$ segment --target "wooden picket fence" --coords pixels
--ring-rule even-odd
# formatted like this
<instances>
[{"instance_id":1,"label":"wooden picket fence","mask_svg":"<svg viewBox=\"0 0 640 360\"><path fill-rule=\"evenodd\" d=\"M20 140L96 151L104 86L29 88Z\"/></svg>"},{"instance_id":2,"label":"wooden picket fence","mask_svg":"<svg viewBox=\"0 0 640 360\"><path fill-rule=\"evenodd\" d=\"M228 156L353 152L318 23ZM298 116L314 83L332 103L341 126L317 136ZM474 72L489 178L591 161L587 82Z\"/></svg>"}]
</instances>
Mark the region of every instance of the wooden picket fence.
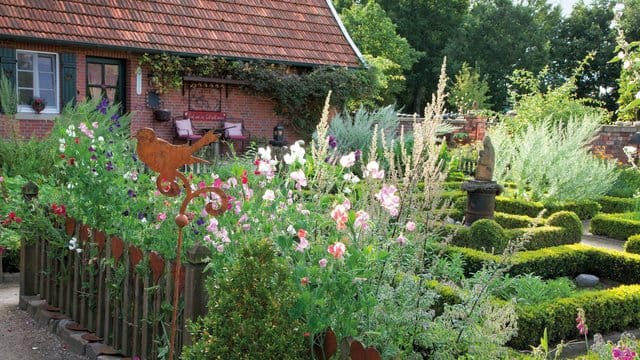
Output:
<instances>
[{"instance_id":1,"label":"wooden picket fence","mask_svg":"<svg viewBox=\"0 0 640 360\"><path fill-rule=\"evenodd\" d=\"M72 329L86 329L89 333L82 337L87 340L103 342L125 356L137 356L143 359L156 359L169 345L175 266L155 252L144 253L135 246L126 246L122 240L114 236L108 237L102 232L79 224L68 218L64 227L70 238L74 235L82 252L54 246L46 238L22 246L21 253L21 295L30 296L38 295L47 302L47 309L55 312L53 319L69 318L79 324ZM181 290L179 294L182 306L178 320L176 343L176 352L178 356L183 344L190 344L189 332L185 330L185 319L193 319L206 313L206 293L204 285L204 260L209 254L205 247L196 247L188 252L187 260L181 272Z\"/></svg>"}]
</instances>

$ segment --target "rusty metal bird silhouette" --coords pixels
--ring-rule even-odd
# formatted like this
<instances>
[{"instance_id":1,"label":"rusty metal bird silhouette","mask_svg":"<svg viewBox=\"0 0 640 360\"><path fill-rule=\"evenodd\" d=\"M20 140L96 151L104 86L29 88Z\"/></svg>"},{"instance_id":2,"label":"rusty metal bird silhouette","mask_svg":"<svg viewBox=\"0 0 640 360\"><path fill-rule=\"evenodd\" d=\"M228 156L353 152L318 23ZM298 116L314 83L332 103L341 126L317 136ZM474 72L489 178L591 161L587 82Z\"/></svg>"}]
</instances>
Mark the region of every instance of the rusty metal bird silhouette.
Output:
<instances>
[{"instance_id":1,"label":"rusty metal bird silhouette","mask_svg":"<svg viewBox=\"0 0 640 360\"><path fill-rule=\"evenodd\" d=\"M218 140L219 136L210 131L192 145L185 144L181 145L173 145L162 139L157 137L156 133L151 128L144 128L139 130L134 137L138 140L137 149L138 156L150 169L159 173L156 183L158 190L163 194L169 196L177 196L180 191L180 187L176 181L176 178L182 179L183 187L186 183L186 178L179 170L182 166L197 163L210 163L206 160L192 155L203 147Z\"/></svg>"}]
</instances>

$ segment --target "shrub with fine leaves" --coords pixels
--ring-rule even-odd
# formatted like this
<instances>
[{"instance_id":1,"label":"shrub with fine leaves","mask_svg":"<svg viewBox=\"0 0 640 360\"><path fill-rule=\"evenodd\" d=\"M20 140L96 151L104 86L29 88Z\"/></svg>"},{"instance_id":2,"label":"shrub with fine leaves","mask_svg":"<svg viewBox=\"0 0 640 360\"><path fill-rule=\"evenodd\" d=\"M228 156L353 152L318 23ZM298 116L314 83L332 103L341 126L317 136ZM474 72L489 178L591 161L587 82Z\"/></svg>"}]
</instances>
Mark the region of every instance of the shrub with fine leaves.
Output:
<instances>
[{"instance_id":1,"label":"shrub with fine leaves","mask_svg":"<svg viewBox=\"0 0 640 360\"><path fill-rule=\"evenodd\" d=\"M589 144L600 127L598 116L586 116L582 118L572 118L565 125L556 123L551 117L538 124L530 124L522 133L513 133L504 125L495 126L490 133L496 152L495 177L501 183L509 181L518 185L513 192L514 197L550 203L573 200L594 199L608 191L616 179L615 162L597 159L589 153Z\"/></svg>"}]
</instances>

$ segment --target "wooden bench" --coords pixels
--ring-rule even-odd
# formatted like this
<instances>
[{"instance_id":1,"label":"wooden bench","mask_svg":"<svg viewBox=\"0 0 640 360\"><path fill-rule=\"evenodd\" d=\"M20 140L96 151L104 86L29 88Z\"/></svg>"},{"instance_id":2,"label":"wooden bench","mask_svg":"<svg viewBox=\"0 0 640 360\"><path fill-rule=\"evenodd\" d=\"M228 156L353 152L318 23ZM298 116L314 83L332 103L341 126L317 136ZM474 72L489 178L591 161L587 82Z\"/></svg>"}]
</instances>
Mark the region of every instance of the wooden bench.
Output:
<instances>
[{"instance_id":1,"label":"wooden bench","mask_svg":"<svg viewBox=\"0 0 640 360\"><path fill-rule=\"evenodd\" d=\"M226 113L218 111L189 110L184 114L192 120L194 128L198 129L219 130L225 129L222 140L240 143L240 147L236 150L244 151L246 141L250 140L250 132L245 128L243 119L234 119L228 118Z\"/></svg>"}]
</instances>

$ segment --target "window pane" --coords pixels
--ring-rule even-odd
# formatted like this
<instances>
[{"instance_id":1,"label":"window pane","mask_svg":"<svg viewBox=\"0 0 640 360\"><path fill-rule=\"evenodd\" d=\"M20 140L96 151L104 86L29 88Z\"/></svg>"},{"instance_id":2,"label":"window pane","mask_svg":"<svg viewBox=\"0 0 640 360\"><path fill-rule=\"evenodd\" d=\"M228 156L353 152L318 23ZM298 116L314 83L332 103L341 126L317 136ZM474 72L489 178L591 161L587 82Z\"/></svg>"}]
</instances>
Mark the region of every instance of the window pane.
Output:
<instances>
[{"instance_id":1,"label":"window pane","mask_svg":"<svg viewBox=\"0 0 640 360\"><path fill-rule=\"evenodd\" d=\"M17 55L18 65L18 69L23 70L33 70L33 54L22 53L18 53Z\"/></svg>"},{"instance_id":2,"label":"window pane","mask_svg":"<svg viewBox=\"0 0 640 360\"><path fill-rule=\"evenodd\" d=\"M21 105L30 105L33 97L33 91L29 89L20 89L19 92L19 96L18 103Z\"/></svg>"},{"instance_id":3,"label":"window pane","mask_svg":"<svg viewBox=\"0 0 640 360\"><path fill-rule=\"evenodd\" d=\"M47 106L55 106L55 98L53 90L42 90L41 88L40 93L40 97L44 98L46 102Z\"/></svg>"},{"instance_id":4,"label":"window pane","mask_svg":"<svg viewBox=\"0 0 640 360\"><path fill-rule=\"evenodd\" d=\"M90 97L93 98L100 98L102 94L102 89L98 87L90 87L89 91L90 93Z\"/></svg>"},{"instance_id":5,"label":"window pane","mask_svg":"<svg viewBox=\"0 0 640 360\"><path fill-rule=\"evenodd\" d=\"M52 73L40 73L39 76L39 85L41 93L43 89L53 90L54 86L54 77Z\"/></svg>"},{"instance_id":6,"label":"window pane","mask_svg":"<svg viewBox=\"0 0 640 360\"><path fill-rule=\"evenodd\" d=\"M110 104L113 104L115 99L115 97L116 89L112 88L108 88L107 90L106 88L106 94Z\"/></svg>"},{"instance_id":7,"label":"window pane","mask_svg":"<svg viewBox=\"0 0 640 360\"><path fill-rule=\"evenodd\" d=\"M105 65L105 85L110 86L116 86L117 84L119 72L119 66L117 65Z\"/></svg>"},{"instance_id":8,"label":"window pane","mask_svg":"<svg viewBox=\"0 0 640 360\"><path fill-rule=\"evenodd\" d=\"M41 72L53 72L53 57L48 55L39 55L38 58L38 70Z\"/></svg>"},{"instance_id":9,"label":"window pane","mask_svg":"<svg viewBox=\"0 0 640 360\"><path fill-rule=\"evenodd\" d=\"M101 64L90 64L92 63L88 64L88 83L94 85L101 85L102 81L102 68Z\"/></svg>"},{"instance_id":10,"label":"window pane","mask_svg":"<svg viewBox=\"0 0 640 360\"><path fill-rule=\"evenodd\" d=\"M33 88L33 74L34 73L30 72L19 71L18 74L18 86L22 88Z\"/></svg>"}]
</instances>

